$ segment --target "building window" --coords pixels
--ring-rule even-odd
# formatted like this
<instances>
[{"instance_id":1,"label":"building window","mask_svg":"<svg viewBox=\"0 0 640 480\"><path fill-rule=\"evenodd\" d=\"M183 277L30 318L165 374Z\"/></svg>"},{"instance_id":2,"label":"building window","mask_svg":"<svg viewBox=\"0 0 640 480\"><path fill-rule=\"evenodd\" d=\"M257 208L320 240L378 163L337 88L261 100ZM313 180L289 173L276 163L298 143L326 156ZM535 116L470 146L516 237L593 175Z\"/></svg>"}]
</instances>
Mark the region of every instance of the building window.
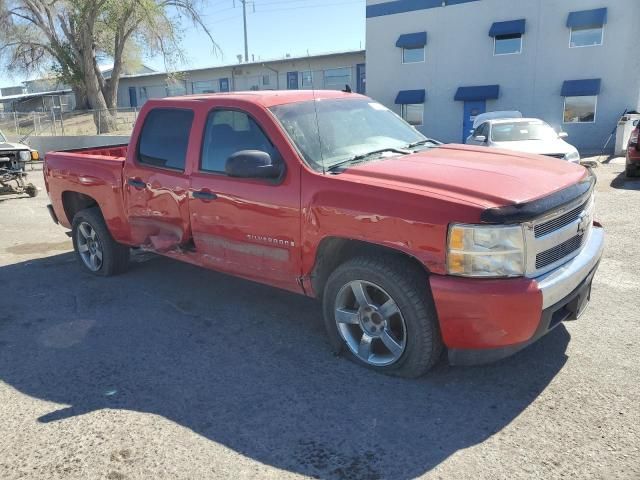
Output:
<instances>
[{"instance_id":1,"label":"building window","mask_svg":"<svg viewBox=\"0 0 640 480\"><path fill-rule=\"evenodd\" d=\"M313 73L310 71L304 71L306 72L301 72L302 84L302 88L312 88L313 86Z\"/></svg>"},{"instance_id":2,"label":"building window","mask_svg":"<svg viewBox=\"0 0 640 480\"><path fill-rule=\"evenodd\" d=\"M335 69L324 70L324 88L332 90L340 90L344 89L346 85L351 85L351 68L337 68Z\"/></svg>"},{"instance_id":3,"label":"building window","mask_svg":"<svg viewBox=\"0 0 640 480\"><path fill-rule=\"evenodd\" d=\"M416 126L422 126L424 117L424 104L403 104L401 108L401 117L411 125Z\"/></svg>"},{"instance_id":4,"label":"building window","mask_svg":"<svg viewBox=\"0 0 640 480\"><path fill-rule=\"evenodd\" d=\"M419 63L425 61L425 47L418 48L402 48L402 61L404 64L413 63Z\"/></svg>"},{"instance_id":5,"label":"building window","mask_svg":"<svg viewBox=\"0 0 640 480\"><path fill-rule=\"evenodd\" d=\"M594 123L596 119L597 103L598 96L567 96L564 100L564 108L563 119L564 123Z\"/></svg>"},{"instance_id":6,"label":"building window","mask_svg":"<svg viewBox=\"0 0 640 480\"><path fill-rule=\"evenodd\" d=\"M181 96L186 95L186 86L182 84L171 84L166 86L166 97Z\"/></svg>"},{"instance_id":7,"label":"building window","mask_svg":"<svg viewBox=\"0 0 640 480\"><path fill-rule=\"evenodd\" d=\"M570 42L570 48L582 47L598 46L603 44L604 25L599 26L571 27Z\"/></svg>"},{"instance_id":8,"label":"building window","mask_svg":"<svg viewBox=\"0 0 640 480\"><path fill-rule=\"evenodd\" d=\"M212 80L208 81L197 81L193 82L193 93L198 94L215 93L216 82Z\"/></svg>"},{"instance_id":9,"label":"building window","mask_svg":"<svg viewBox=\"0 0 640 480\"><path fill-rule=\"evenodd\" d=\"M509 34L507 35L499 35L495 36L494 41L494 55L501 55L520 54L522 51L522 38L523 38L521 34Z\"/></svg>"},{"instance_id":10,"label":"building window","mask_svg":"<svg viewBox=\"0 0 640 480\"><path fill-rule=\"evenodd\" d=\"M270 84L270 75L263 75L262 80L262 84L265 86L269 86Z\"/></svg>"}]
</instances>

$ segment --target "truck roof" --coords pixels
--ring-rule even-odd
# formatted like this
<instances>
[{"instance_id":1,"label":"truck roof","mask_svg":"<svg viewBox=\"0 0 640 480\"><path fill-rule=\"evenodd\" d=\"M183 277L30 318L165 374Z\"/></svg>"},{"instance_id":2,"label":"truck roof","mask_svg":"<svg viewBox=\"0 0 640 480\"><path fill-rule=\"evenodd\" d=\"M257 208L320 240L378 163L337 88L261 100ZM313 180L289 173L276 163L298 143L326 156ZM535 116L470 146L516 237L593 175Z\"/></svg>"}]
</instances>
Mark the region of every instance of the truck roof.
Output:
<instances>
[{"instance_id":1,"label":"truck roof","mask_svg":"<svg viewBox=\"0 0 640 480\"><path fill-rule=\"evenodd\" d=\"M199 101L205 101L223 98L231 100L246 101L259 104L266 108L277 105L310 101L316 99L355 98L367 98L359 94L333 90L268 90L264 91L251 91L189 95L149 100L156 102L171 102L176 100Z\"/></svg>"}]
</instances>

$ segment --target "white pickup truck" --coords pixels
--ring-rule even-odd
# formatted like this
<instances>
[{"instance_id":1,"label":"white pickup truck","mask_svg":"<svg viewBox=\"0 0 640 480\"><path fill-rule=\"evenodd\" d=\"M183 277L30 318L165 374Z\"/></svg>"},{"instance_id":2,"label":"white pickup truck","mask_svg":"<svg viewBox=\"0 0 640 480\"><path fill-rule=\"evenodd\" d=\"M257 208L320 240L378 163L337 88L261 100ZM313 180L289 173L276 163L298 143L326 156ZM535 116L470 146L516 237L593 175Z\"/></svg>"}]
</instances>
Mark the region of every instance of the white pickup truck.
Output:
<instances>
[{"instance_id":1,"label":"white pickup truck","mask_svg":"<svg viewBox=\"0 0 640 480\"><path fill-rule=\"evenodd\" d=\"M26 182L27 175L25 171L26 162L39 160L39 151L30 149L27 145L9 142L0 130L0 195L7 194L27 194L31 197L35 197L38 191L35 185Z\"/></svg>"}]
</instances>

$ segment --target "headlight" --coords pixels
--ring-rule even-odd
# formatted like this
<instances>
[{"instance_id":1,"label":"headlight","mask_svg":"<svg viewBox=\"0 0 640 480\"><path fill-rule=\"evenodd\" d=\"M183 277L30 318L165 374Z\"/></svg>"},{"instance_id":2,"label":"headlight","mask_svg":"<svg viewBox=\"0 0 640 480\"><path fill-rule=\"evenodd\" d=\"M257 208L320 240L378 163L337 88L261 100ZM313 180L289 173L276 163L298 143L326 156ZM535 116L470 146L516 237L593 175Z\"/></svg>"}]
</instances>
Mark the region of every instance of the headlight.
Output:
<instances>
[{"instance_id":1,"label":"headlight","mask_svg":"<svg viewBox=\"0 0 640 480\"><path fill-rule=\"evenodd\" d=\"M31 153L28 151L20 151L19 153L19 157L20 161L25 162L30 161L31 159Z\"/></svg>"},{"instance_id":2,"label":"headlight","mask_svg":"<svg viewBox=\"0 0 640 480\"><path fill-rule=\"evenodd\" d=\"M523 275L525 270L524 236L522 226L498 226L453 224L449 226L447 261L448 273L452 275L475 277L511 277Z\"/></svg>"},{"instance_id":3,"label":"headlight","mask_svg":"<svg viewBox=\"0 0 640 480\"><path fill-rule=\"evenodd\" d=\"M574 163L576 163L580 161L580 156L578 152L576 150L565 155L565 160Z\"/></svg>"}]
</instances>

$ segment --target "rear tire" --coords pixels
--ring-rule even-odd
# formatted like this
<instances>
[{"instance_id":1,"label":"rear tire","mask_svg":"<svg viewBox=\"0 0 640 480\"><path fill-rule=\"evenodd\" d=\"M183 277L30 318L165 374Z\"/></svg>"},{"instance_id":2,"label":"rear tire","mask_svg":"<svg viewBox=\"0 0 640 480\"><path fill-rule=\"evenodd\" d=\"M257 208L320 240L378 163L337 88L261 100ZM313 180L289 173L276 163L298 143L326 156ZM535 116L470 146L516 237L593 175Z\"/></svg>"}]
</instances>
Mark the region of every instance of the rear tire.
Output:
<instances>
[{"instance_id":1,"label":"rear tire","mask_svg":"<svg viewBox=\"0 0 640 480\"><path fill-rule=\"evenodd\" d=\"M638 173L640 170L639 168L632 168L631 166L627 166L626 169L626 177L630 178L634 178L638 176Z\"/></svg>"},{"instance_id":2,"label":"rear tire","mask_svg":"<svg viewBox=\"0 0 640 480\"><path fill-rule=\"evenodd\" d=\"M98 276L110 276L119 274L127 270L129 262L130 248L115 241L111 235L107 227L99 208L94 207L79 211L73 218L72 227L72 236L74 249L79 263L89 272Z\"/></svg>"},{"instance_id":3,"label":"rear tire","mask_svg":"<svg viewBox=\"0 0 640 480\"><path fill-rule=\"evenodd\" d=\"M440 359L443 348L436 312L430 292L427 277L421 269L409 262L392 255L375 258L358 257L348 261L337 268L330 276L325 287L323 297L323 309L325 324L332 345L337 354L345 353L351 360L381 373L408 378L415 378L426 374Z\"/></svg>"}]
</instances>

